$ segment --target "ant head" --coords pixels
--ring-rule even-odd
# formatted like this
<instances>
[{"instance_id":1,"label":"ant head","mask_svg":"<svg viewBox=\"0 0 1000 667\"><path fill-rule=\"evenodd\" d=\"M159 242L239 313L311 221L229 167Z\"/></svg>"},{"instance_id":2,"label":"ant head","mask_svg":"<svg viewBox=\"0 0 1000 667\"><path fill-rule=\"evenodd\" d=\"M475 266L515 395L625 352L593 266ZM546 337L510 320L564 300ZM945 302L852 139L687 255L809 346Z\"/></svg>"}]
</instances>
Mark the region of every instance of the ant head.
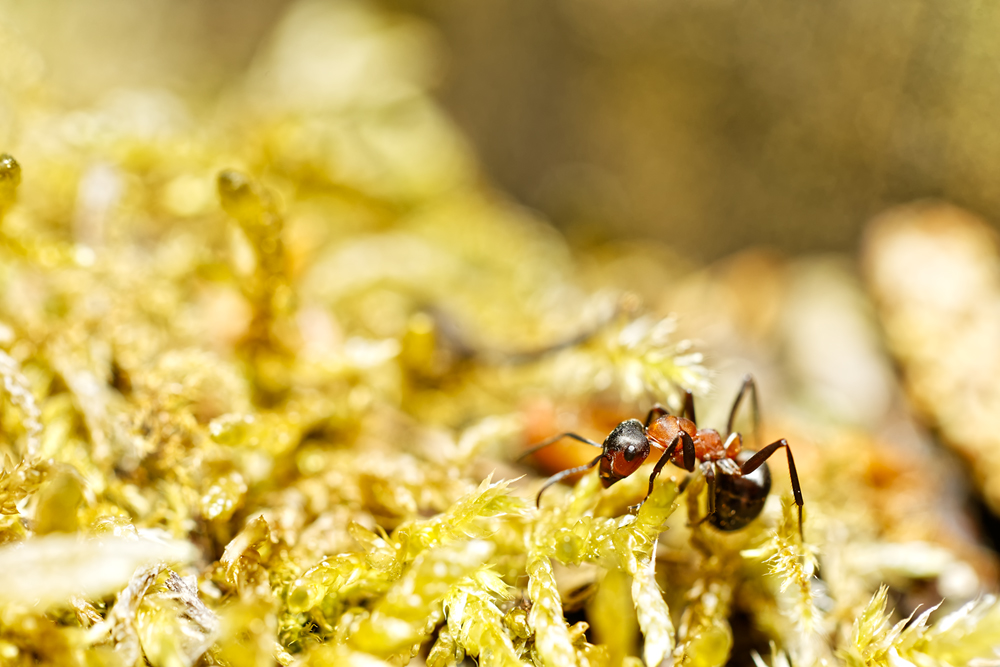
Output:
<instances>
[{"instance_id":1,"label":"ant head","mask_svg":"<svg viewBox=\"0 0 1000 667\"><path fill-rule=\"evenodd\" d=\"M630 419L619 424L609 435L603 443L604 453L600 463L600 476L603 486L606 488L635 472L649 455L650 447L643 424L635 419Z\"/></svg>"}]
</instances>

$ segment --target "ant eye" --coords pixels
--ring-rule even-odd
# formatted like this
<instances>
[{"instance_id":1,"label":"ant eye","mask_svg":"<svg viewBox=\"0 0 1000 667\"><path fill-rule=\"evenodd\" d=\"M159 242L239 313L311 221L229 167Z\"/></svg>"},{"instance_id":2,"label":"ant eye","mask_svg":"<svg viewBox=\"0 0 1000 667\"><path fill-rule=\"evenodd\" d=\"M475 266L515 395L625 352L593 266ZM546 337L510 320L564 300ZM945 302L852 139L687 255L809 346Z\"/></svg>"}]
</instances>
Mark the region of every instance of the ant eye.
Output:
<instances>
[{"instance_id":1,"label":"ant eye","mask_svg":"<svg viewBox=\"0 0 1000 667\"><path fill-rule=\"evenodd\" d=\"M632 461L637 454L637 448L633 445L628 445L624 451L624 457L626 461Z\"/></svg>"}]
</instances>

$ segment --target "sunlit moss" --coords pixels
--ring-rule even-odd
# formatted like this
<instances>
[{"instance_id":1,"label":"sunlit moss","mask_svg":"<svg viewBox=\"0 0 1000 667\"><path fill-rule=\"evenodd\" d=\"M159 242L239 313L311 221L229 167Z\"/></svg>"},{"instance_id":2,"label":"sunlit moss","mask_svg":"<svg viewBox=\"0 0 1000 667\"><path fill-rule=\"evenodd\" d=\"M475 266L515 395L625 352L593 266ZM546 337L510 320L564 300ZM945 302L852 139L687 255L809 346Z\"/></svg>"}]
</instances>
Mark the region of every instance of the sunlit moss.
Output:
<instances>
[{"instance_id":1,"label":"sunlit moss","mask_svg":"<svg viewBox=\"0 0 1000 667\"><path fill-rule=\"evenodd\" d=\"M48 136L43 155L25 139L0 161L0 379L0 663L16 665L403 665L412 660L448 667L469 659L486 666L722 665L738 643L737 613L773 646L771 662L881 664L906 655L954 663L983 656L998 619L990 599L923 630L891 630L884 589L858 618L884 574L901 587L946 572L978 579L963 553L938 544L918 552L938 556L933 567L858 567L851 545L893 558L906 544L887 544L874 519L836 516L853 483L812 475L806 488L808 546L801 543L790 504L771 500L760 519L731 535L704 524L705 480L668 466L637 513L628 508L645 496L654 461L607 490L592 469L571 488L557 484L534 506L541 477L513 462L526 440L558 432L560 420L603 428L661 402L674 406L682 388L707 395L710 375L696 346L677 335L677 319L629 295L588 284L576 254L555 230L485 187L460 138L427 94L422 30L360 4L312 2L295 5L266 53L220 109L185 108L191 124L175 123L159 96L142 97L137 107L63 108L47 96L26 100L25 137ZM552 422L533 423L540 402L551 406ZM850 467L850 480L877 475ZM856 453L841 468L868 460Z\"/></svg>"},{"instance_id":2,"label":"sunlit moss","mask_svg":"<svg viewBox=\"0 0 1000 667\"><path fill-rule=\"evenodd\" d=\"M847 665L869 667L905 664L926 664L943 665L974 664L978 660L996 659L997 642L995 630L1000 614L1000 606L993 595L971 603L931 623L937 606L927 609L915 618L911 617L891 625L887 611L887 587L881 587L855 622L850 644L841 651Z\"/></svg>"},{"instance_id":3,"label":"sunlit moss","mask_svg":"<svg viewBox=\"0 0 1000 667\"><path fill-rule=\"evenodd\" d=\"M21 182L21 168L17 161L10 155L5 153L0 155L0 220L2 220L2 216L11 205L15 202L17 189Z\"/></svg>"}]
</instances>

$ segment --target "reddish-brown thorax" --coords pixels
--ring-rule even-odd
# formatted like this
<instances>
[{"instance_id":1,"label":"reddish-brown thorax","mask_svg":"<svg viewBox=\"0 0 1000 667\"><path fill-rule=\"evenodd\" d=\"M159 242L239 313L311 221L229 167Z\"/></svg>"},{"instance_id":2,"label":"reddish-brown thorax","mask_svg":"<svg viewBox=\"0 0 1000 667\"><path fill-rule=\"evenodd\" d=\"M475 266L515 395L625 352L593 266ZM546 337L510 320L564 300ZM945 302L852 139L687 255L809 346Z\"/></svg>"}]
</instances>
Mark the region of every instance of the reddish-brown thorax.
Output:
<instances>
[{"instance_id":1,"label":"reddish-brown thorax","mask_svg":"<svg viewBox=\"0 0 1000 667\"><path fill-rule=\"evenodd\" d=\"M741 451L741 437L737 434L731 438L728 448L719 433L713 429L698 429L695 423L687 419L670 415L666 415L657 419L648 427L647 432L648 437L662 448L667 448L682 431L686 432L691 438L694 444L696 457L699 462L729 458L733 458ZM683 448L679 444L675 449L671 460L675 464L683 468Z\"/></svg>"}]
</instances>

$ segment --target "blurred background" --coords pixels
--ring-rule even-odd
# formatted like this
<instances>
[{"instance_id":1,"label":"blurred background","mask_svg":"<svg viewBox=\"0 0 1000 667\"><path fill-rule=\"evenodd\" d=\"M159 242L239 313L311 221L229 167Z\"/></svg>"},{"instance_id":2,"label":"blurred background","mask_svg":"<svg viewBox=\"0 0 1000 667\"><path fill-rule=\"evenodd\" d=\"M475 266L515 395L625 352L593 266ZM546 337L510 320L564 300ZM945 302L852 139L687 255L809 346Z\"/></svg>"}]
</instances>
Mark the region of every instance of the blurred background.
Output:
<instances>
[{"instance_id":1,"label":"blurred background","mask_svg":"<svg viewBox=\"0 0 1000 667\"><path fill-rule=\"evenodd\" d=\"M913 401L933 429L970 422L969 433L993 432L993 424L947 405L1000 405L1000 395L967 382L975 402L963 399L961 379L949 389L952 400L939 401L941 372L960 378L965 366L953 364L925 378L907 367L902 387L892 365L912 362L912 341L893 339L891 328L914 329L906 316L896 325L885 304L897 298L899 283L863 284L856 269L860 241L870 220L893 206L927 198L950 201L990 222L1000 218L1000 125L994 119L1000 96L1000 42L994 40L1000 9L964 0L803 3L720 0L554 0L543 2L428 0L342 1L342 18L308 31L311 4L278 0L51 0L0 0L0 48L8 62L0 81L0 142L26 156L46 140L44 109L128 108L155 128L167 118L228 118L257 93L278 106L307 109L312 95L342 105L339 91L362 90L374 100L428 89L442 105L445 134L429 134L452 185L470 182L523 206L522 213L557 225L578 253L581 282L591 289L615 288L636 293L657 312L679 314L680 334L693 337L716 375L710 418L718 421L743 372L757 373L772 414L804 413L811 431L817 417L910 442L927 436L899 425ZM944 299L930 307L909 296L912 309L955 319L946 276L977 260L987 276L997 273L996 256L967 260L960 251L935 279ZM968 349L978 352L970 368L991 388L991 323ZM896 240L869 251L869 275L877 274ZM1000 293L1000 281L989 279L985 297L965 299L970 311ZM928 264L918 257L893 273L901 281ZM930 213L948 231L965 213ZM949 331L935 345L953 345L961 331ZM441 177L421 158L428 184ZM928 368L935 362L933 345L921 358ZM350 35L362 35L361 47L346 47ZM920 210L905 214L920 224Z\"/></svg>"},{"instance_id":2,"label":"blurred background","mask_svg":"<svg viewBox=\"0 0 1000 667\"><path fill-rule=\"evenodd\" d=\"M423 18L436 53L433 90L473 145L491 181L520 202L535 208L582 241L637 236L662 240L692 259L709 260L751 245L766 245L789 253L854 249L864 221L889 205L926 197L942 197L993 219L1000 217L1000 128L994 119L1000 96L998 24L1000 8L966 0L800 3L791 1L659 0L508 2L497 0L382 0L387 11ZM15 31L38 48L53 90L73 104L96 100L119 87L165 86L184 96L209 99L250 62L289 2L285 0L92 0L86 3L46 0L30 3L2 0L3 31ZM77 58L88 59L87 76L80 76Z\"/></svg>"}]
</instances>

